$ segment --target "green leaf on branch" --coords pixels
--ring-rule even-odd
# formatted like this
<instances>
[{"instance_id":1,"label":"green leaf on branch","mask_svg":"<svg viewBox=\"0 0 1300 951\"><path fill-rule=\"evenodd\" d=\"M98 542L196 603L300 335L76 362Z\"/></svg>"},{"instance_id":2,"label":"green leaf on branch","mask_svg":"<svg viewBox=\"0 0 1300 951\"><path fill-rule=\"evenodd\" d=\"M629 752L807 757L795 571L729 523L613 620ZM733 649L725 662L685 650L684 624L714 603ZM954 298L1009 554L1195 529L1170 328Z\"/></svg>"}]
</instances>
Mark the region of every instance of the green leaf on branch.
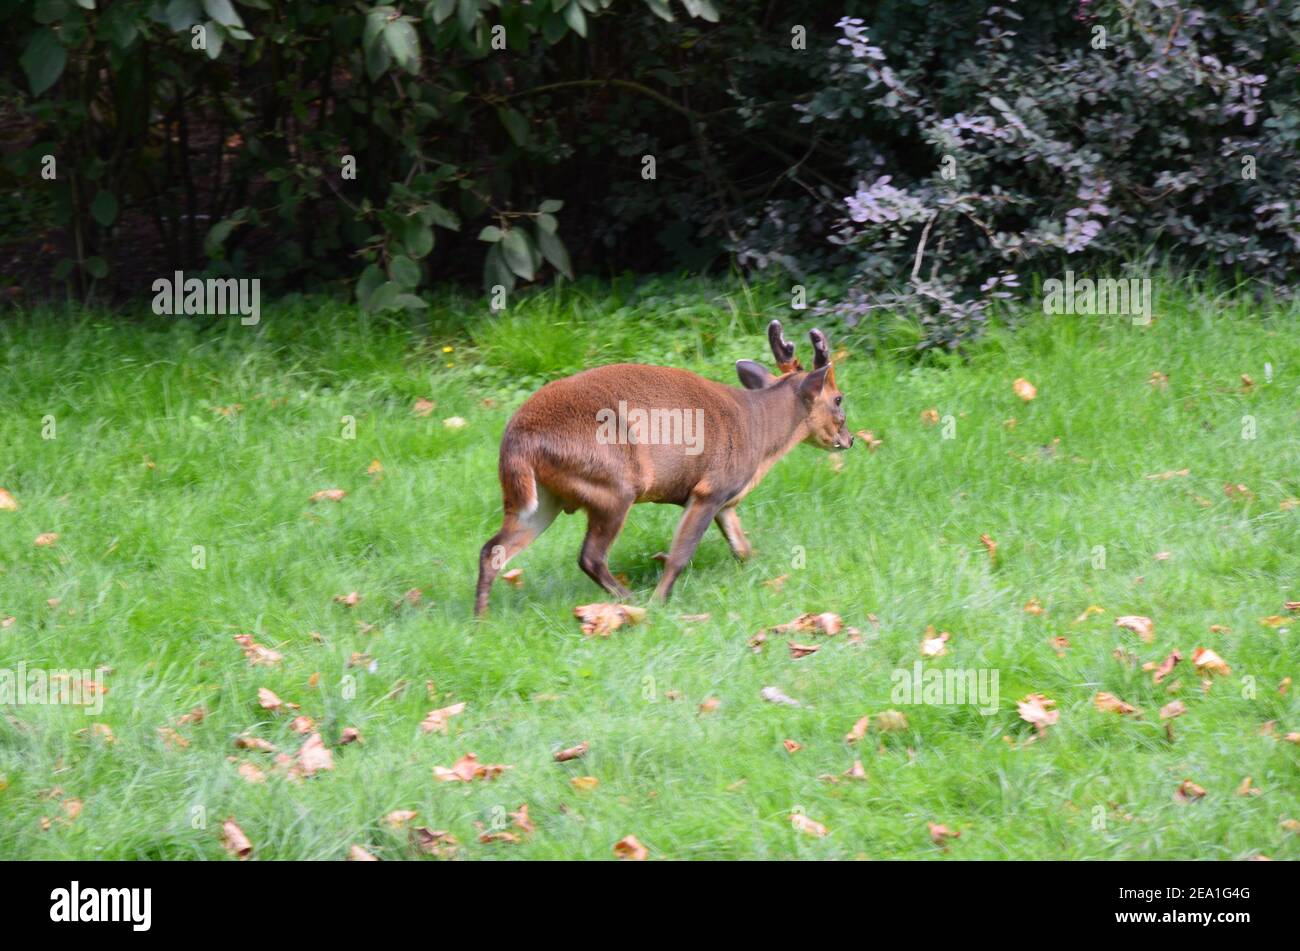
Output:
<instances>
[{"instance_id":1,"label":"green leaf on branch","mask_svg":"<svg viewBox=\"0 0 1300 951\"><path fill-rule=\"evenodd\" d=\"M566 248L558 235L539 229L537 236L537 243L544 258L567 278L573 281L574 275L570 258Z\"/></svg>"},{"instance_id":2,"label":"green leaf on branch","mask_svg":"<svg viewBox=\"0 0 1300 951\"><path fill-rule=\"evenodd\" d=\"M119 207L116 197L108 191L100 190L95 196L91 203L90 210L92 217L103 227L108 228L117 218Z\"/></svg>"},{"instance_id":3,"label":"green leaf on branch","mask_svg":"<svg viewBox=\"0 0 1300 951\"><path fill-rule=\"evenodd\" d=\"M527 120L516 110L506 107L502 107L497 110L498 117L514 143L520 147L524 146L527 140L529 128Z\"/></svg>"},{"instance_id":4,"label":"green leaf on branch","mask_svg":"<svg viewBox=\"0 0 1300 951\"><path fill-rule=\"evenodd\" d=\"M532 281L535 275L535 268L532 243L526 231L520 228L513 228L506 232L499 246L502 250L505 262L512 272L525 280Z\"/></svg>"},{"instance_id":5,"label":"green leaf on branch","mask_svg":"<svg viewBox=\"0 0 1300 951\"><path fill-rule=\"evenodd\" d=\"M57 81L66 66L67 53L52 30L47 28L36 30L19 60L26 75L33 95L40 95Z\"/></svg>"}]
</instances>

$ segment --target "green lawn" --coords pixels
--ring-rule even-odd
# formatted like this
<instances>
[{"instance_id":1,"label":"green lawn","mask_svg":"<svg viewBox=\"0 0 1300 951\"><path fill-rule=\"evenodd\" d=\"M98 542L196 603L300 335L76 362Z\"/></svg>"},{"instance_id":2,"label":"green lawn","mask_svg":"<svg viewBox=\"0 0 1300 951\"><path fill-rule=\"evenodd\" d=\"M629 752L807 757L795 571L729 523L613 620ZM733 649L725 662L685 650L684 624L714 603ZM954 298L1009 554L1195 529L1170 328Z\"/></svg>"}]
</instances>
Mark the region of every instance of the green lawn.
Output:
<instances>
[{"instance_id":1,"label":"green lawn","mask_svg":"<svg viewBox=\"0 0 1300 951\"><path fill-rule=\"evenodd\" d=\"M893 346L907 331L830 335L852 355L836 367L853 430L871 429L883 444L834 457L798 446L739 508L757 557L741 566L712 529L665 607L647 603L680 509L638 505L609 560L651 609L646 623L597 639L582 635L572 607L606 599L576 565L584 519L566 516L510 566L524 569L522 591L498 583L486 623L469 616L479 547L499 526L496 444L511 411L541 382L606 361L670 362L731 383L736 358L770 359L761 328L780 315L808 360L807 318L791 315L776 290L657 284L537 295L496 318L478 301L445 301L431 323L363 317L339 305L295 302L266 308L256 329L230 319L202 332L187 318L29 315L0 318L0 482L20 506L0 516L1 668L110 668L102 713L65 705L4 705L0 726L0 856L15 858L224 858L220 824L233 816L261 858L341 859L355 843L386 860L419 855L384 815L414 809L414 825L452 832L463 858L610 858L615 841L634 834L655 858L1300 858L1300 836L1280 823L1300 816L1300 718L1295 643L1300 619L1263 624L1300 595L1300 499L1300 311L1169 291L1150 328L1115 318L1025 316L1016 334L995 330L962 360L917 361ZM890 674L913 668L927 624L951 633L947 653L926 666L997 671L1001 703L990 717L971 706L895 704ZM268 753L235 748L244 732L295 755L304 738L257 702L262 686L302 708L333 752L334 770L294 782ZM756 654L747 639L803 612L836 612L862 636L813 637L822 650L796 661L776 632ZM432 771L466 754L513 767L493 782L435 783ZM1037 742L1015 703L1032 692L1055 699L1061 718ZM480 844L475 824L512 830L507 814L526 802L536 830L525 842ZM896 707L909 727L845 743L858 718ZM1190 655L1212 647L1232 668L1205 692ZM284 657L278 666L250 666L233 637L246 632ZM446 736L419 729L429 710L464 701ZM1141 668L1177 649L1185 658L1160 686ZM1093 709L1100 690L1141 708L1141 718ZM1153 642L1113 625L1118 614L1153 618ZM1175 698L1187 705L1168 740L1157 711ZM831 831L823 838L796 831L789 817L799 810ZM962 832L944 851L929 840L928 821ZM587 757L557 764L553 752L587 741ZM1199 802L1174 801L1185 778L1207 791ZM798 709L763 701L767 685L803 702ZM861 759L868 779L827 782ZM247 783L236 768L256 762L268 781ZM1038 387L1031 403L1012 392L1017 377ZM308 500L328 488L347 490L342 502ZM418 398L437 400L431 416L412 412ZM1235 794L1246 775L1262 795ZM363 741L337 745L349 726ZM780 592L762 582L788 574Z\"/></svg>"}]
</instances>

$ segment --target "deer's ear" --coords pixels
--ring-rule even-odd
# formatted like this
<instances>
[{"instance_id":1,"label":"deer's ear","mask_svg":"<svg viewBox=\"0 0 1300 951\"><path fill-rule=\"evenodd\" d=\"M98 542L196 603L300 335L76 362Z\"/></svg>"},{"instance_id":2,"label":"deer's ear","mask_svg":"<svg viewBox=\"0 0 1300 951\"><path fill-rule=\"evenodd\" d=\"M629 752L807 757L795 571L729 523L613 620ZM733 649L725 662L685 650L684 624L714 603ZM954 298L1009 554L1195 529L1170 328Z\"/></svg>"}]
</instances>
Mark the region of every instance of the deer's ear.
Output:
<instances>
[{"instance_id":1,"label":"deer's ear","mask_svg":"<svg viewBox=\"0 0 1300 951\"><path fill-rule=\"evenodd\" d=\"M737 361L736 367L737 373L741 383L746 389L759 390L771 385L776 379L765 366L756 362L747 360Z\"/></svg>"},{"instance_id":2,"label":"deer's ear","mask_svg":"<svg viewBox=\"0 0 1300 951\"><path fill-rule=\"evenodd\" d=\"M830 365L828 364L820 368L809 372L799 384L799 394L805 405L810 407L821 394L826 383Z\"/></svg>"}]
</instances>

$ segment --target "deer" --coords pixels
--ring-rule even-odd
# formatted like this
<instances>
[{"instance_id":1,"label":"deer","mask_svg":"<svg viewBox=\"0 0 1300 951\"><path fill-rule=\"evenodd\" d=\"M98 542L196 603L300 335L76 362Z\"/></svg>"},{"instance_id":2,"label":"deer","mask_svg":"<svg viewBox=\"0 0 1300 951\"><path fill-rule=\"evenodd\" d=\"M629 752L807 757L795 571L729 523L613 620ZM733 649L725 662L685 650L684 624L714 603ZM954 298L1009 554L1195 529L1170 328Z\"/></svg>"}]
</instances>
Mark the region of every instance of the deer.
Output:
<instances>
[{"instance_id":1,"label":"deer","mask_svg":"<svg viewBox=\"0 0 1300 951\"><path fill-rule=\"evenodd\" d=\"M486 614L492 584L506 564L540 536L560 513L586 512L587 529L578 560L583 572L617 599L629 600L633 593L609 571L607 556L634 504L648 502L681 505L684 509L653 596L664 603L711 523L716 524L735 557L743 562L754 552L735 509L780 459L801 442L826 451L845 451L853 445L825 334L817 328L809 331L814 353L813 369L804 370L778 319L768 325L768 340L778 368L776 375L758 361L740 360L735 366L742 388L719 383L678 368L635 364L604 365L547 383L525 401L506 425L500 445L499 472L504 512L501 527L481 548L474 614Z\"/></svg>"}]
</instances>

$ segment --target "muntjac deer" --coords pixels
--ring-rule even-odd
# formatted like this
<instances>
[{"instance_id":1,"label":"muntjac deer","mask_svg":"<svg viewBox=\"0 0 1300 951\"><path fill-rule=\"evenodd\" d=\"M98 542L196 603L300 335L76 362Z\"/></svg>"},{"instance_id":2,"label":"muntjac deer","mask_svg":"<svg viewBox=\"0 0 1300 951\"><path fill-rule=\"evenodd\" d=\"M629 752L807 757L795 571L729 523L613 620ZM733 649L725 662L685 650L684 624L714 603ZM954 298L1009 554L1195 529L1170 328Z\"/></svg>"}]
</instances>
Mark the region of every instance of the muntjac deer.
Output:
<instances>
[{"instance_id":1,"label":"muntjac deer","mask_svg":"<svg viewBox=\"0 0 1300 951\"><path fill-rule=\"evenodd\" d=\"M601 366L547 384L525 402L508 423L501 442L499 466L504 512L502 527L481 549L474 613L485 613L492 583L505 564L537 538L560 512L586 511L588 522L579 562L583 571L613 595L624 600L632 595L611 573L605 559L633 504L645 501L685 506L655 596L665 601L712 520L717 524L734 554L743 561L752 551L734 509L779 459L802 441L826 450L847 450L853 442L832 367L827 339L820 330L809 331L814 349L814 369L805 372L775 319L767 331L780 376L755 361L738 361L737 372L744 389L724 385L676 368L629 364Z\"/></svg>"}]
</instances>

